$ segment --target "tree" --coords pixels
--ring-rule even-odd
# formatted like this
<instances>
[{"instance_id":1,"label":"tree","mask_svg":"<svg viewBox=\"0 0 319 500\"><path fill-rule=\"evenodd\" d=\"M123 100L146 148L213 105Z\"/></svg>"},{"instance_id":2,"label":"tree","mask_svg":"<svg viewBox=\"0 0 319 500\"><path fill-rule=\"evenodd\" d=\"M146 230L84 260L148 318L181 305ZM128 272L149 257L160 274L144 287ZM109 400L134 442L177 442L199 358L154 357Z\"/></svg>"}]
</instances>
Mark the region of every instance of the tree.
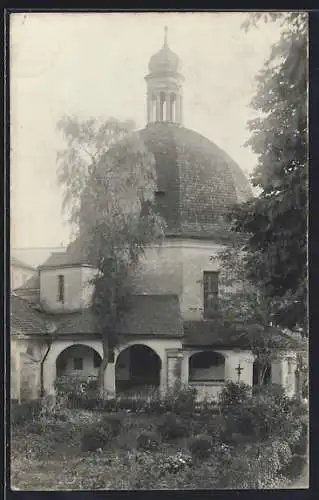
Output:
<instances>
[{"instance_id":1,"label":"tree","mask_svg":"<svg viewBox=\"0 0 319 500\"><path fill-rule=\"evenodd\" d=\"M261 116L249 122L250 138L246 143L258 156L258 163L252 176L252 184L261 191L259 196L239 207L235 208L231 215L233 229L237 232L247 234L246 253L246 264L250 280L255 282L263 292L272 302L275 323L289 328L303 327L306 332L307 300L307 13L292 13L256 13L250 16L245 24L244 29L251 29L252 25L262 21L280 21L283 29L279 42L273 46L269 59L257 77L257 93L250 104Z\"/></svg>"},{"instance_id":2,"label":"tree","mask_svg":"<svg viewBox=\"0 0 319 500\"><path fill-rule=\"evenodd\" d=\"M240 339L249 346L258 364L259 372L259 384L263 384L268 368L272 362L281 358L284 352L301 345L300 341L275 326L274 321L276 317L276 307L272 299L250 278L250 274L247 270L247 254L242 241L234 242L216 256L221 268L220 277L220 294L218 302L218 311L215 320L219 320L221 324L232 331L231 335L234 339L230 338L229 342Z\"/></svg>"},{"instance_id":3,"label":"tree","mask_svg":"<svg viewBox=\"0 0 319 500\"><path fill-rule=\"evenodd\" d=\"M63 160L60 171L59 180L65 189L67 203L71 204L72 222L77 224L80 236L76 243L87 256L87 261L98 270L92 282L94 286L92 301L92 308L97 330L101 335L103 346L103 355L99 375L99 384L102 389L110 352L118 341L117 334L120 321L128 306L128 298L131 292L130 276L148 244L163 235L164 223L153 208L153 196L156 184L155 158L148 151L138 134L131 131L127 125L110 119L98 129L95 121L81 123L68 118L59 124L67 139L67 148L60 156ZM86 150L95 151L87 157L85 165L82 159L83 142ZM73 164L67 164L67 159L72 160Z\"/></svg>"},{"instance_id":4,"label":"tree","mask_svg":"<svg viewBox=\"0 0 319 500\"><path fill-rule=\"evenodd\" d=\"M58 165L57 176L58 183L63 189L64 193L62 210L69 213L69 221L77 231L79 224L79 214L81 194L85 187L90 173L110 147L133 130L135 125L132 121L121 122L112 117L105 121L98 120L91 118L87 120L81 121L75 116L64 116L57 122L57 129L62 133L65 144L64 148L58 151L57 156L57 161Z\"/></svg>"}]
</instances>

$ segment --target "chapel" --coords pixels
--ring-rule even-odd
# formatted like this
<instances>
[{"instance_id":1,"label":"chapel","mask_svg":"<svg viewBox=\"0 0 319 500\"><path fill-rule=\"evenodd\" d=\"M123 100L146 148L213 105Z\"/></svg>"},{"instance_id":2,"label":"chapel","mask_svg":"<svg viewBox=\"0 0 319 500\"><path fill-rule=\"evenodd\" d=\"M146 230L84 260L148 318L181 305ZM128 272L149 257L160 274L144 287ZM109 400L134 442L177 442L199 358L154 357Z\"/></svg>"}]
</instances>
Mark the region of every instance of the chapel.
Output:
<instances>
[{"instance_id":1,"label":"chapel","mask_svg":"<svg viewBox=\"0 0 319 500\"><path fill-rule=\"evenodd\" d=\"M183 111L186 106L183 96L184 79L179 57L169 48L167 28L165 28L163 47L150 60L145 80L146 88L146 127L137 133L156 162L157 186L154 194L156 206L166 223L166 233L163 243L150 246L133 275L134 291L130 299L130 307L118 327L119 343L110 354L104 380L104 389L112 394L141 389L146 386L156 387L164 391L173 386L179 377L182 383L196 388L198 398L215 398L228 380L241 381L252 386L258 379L258 368L249 344L236 325L222 326L213 318L219 296L223 292L219 280L220 270L217 255L231 240L226 214L234 204L246 201L251 195L250 185L242 170L228 154L202 135L184 126ZM17 399L36 398L40 394L54 394L54 383L57 377L67 375L93 377L97 375L103 353L100 335L96 330L90 307L92 288L89 283L96 271L87 261L81 249L81 237L64 252L54 253L37 269L37 276L16 290L11 300L11 328L13 368L12 391ZM295 393L296 350L292 348L270 365L266 380L283 385L290 396Z\"/></svg>"}]
</instances>

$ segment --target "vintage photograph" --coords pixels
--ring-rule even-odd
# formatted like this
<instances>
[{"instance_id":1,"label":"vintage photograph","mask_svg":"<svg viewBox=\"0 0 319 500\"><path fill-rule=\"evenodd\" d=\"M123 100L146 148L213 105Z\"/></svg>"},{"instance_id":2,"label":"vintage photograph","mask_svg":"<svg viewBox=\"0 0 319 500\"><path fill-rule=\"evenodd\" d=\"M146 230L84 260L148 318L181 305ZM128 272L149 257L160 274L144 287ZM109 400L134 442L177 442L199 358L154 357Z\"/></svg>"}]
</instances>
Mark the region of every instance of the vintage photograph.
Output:
<instances>
[{"instance_id":1,"label":"vintage photograph","mask_svg":"<svg viewBox=\"0 0 319 500\"><path fill-rule=\"evenodd\" d=\"M12 490L139 490L292 489L309 488L308 415L307 209L308 203L308 15L304 12L24 12L10 14L11 267L10 306L10 482Z\"/></svg>"}]
</instances>

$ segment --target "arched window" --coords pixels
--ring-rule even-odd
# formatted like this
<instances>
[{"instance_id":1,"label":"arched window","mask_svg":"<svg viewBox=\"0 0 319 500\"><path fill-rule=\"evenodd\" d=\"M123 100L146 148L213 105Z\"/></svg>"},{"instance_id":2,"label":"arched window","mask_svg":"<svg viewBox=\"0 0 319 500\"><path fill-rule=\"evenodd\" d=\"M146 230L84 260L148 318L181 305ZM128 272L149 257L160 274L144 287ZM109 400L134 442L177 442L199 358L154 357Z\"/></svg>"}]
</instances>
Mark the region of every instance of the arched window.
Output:
<instances>
[{"instance_id":1,"label":"arched window","mask_svg":"<svg viewBox=\"0 0 319 500\"><path fill-rule=\"evenodd\" d=\"M203 351L193 354L189 359L189 381L225 381L225 360L224 356L218 353L211 351Z\"/></svg>"}]
</instances>

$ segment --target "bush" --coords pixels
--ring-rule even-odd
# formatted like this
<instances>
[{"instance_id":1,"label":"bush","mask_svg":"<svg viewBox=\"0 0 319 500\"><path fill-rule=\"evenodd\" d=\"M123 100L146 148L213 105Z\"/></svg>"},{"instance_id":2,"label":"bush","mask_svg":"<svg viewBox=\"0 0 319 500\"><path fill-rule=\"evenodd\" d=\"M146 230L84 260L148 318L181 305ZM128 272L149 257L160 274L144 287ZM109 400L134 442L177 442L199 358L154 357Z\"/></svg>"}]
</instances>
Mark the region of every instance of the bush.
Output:
<instances>
[{"instance_id":1,"label":"bush","mask_svg":"<svg viewBox=\"0 0 319 500\"><path fill-rule=\"evenodd\" d=\"M236 383L231 381L226 383L219 395L219 405L222 410L234 406L242 404L248 401L251 395L251 387L243 383L244 382Z\"/></svg>"},{"instance_id":2,"label":"bush","mask_svg":"<svg viewBox=\"0 0 319 500\"><path fill-rule=\"evenodd\" d=\"M252 395L248 398L244 398L240 404L231 404L232 398L228 397L229 394L235 392L235 398L232 400L236 400L236 390L226 391L221 399L221 409L226 422L225 428L221 436L222 440L229 444L238 444L248 439L255 441L265 441L271 438L285 440L291 445L299 440L302 431L303 409L297 401L291 400L287 397L284 391L280 386L274 385L269 385L255 388Z\"/></svg>"},{"instance_id":3,"label":"bush","mask_svg":"<svg viewBox=\"0 0 319 500\"><path fill-rule=\"evenodd\" d=\"M192 457L183 452L179 451L174 455L168 456L164 463L162 464L163 470L163 472L174 473L180 472L182 470L192 465Z\"/></svg>"},{"instance_id":4,"label":"bush","mask_svg":"<svg viewBox=\"0 0 319 500\"><path fill-rule=\"evenodd\" d=\"M194 457L200 460L204 460L208 458L211 454L213 449L213 442L211 437L207 435L201 435L191 439L189 443L188 447L190 451Z\"/></svg>"},{"instance_id":5,"label":"bush","mask_svg":"<svg viewBox=\"0 0 319 500\"><path fill-rule=\"evenodd\" d=\"M137 448L139 449L151 451L157 450L159 447L160 441L156 433L152 432L141 432L137 438Z\"/></svg>"},{"instance_id":6,"label":"bush","mask_svg":"<svg viewBox=\"0 0 319 500\"><path fill-rule=\"evenodd\" d=\"M287 442L276 440L276 441L259 444L255 443L234 448L231 451L224 460L219 459L218 488L254 489L273 488L279 488L285 486L285 478L281 475L281 470L284 465L288 463L291 457L291 453Z\"/></svg>"},{"instance_id":7,"label":"bush","mask_svg":"<svg viewBox=\"0 0 319 500\"><path fill-rule=\"evenodd\" d=\"M243 433L245 428L250 427L254 436L261 440L266 440L272 437L287 441L290 445L299 440L302 431L303 411L297 401L291 400L287 397L283 388L274 384L261 387L255 390L250 402L243 411L241 425Z\"/></svg>"},{"instance_id":8,"label":"bush","mask_svg":"<svg viewBox=\"0 0 319 500\"><path fill-rule=\"evenodd\" d=\"M82 451L86 451L93 452L99 449L103 449L110 441L110 436L105 433L103 429L95 427L86 430L82 433L81 440L81 447Z\"/></svg>"},{"instance_id":9,"label":"bush","mask_svg":"<svg viewBox=\"0 0 319 500\"><path fill-rule=\"evenodd\" d=\"M186 386L178 386L173 389L169 390L166 394L163 399L163 405L166 411L171 411L179 415L187 415L194 413L196 409L196 389Z\"/></svg>"},{"instance_id":10,"label":"bush","mask_svg":"<svg viewBox=\"0 0 319 500\"><path fill-rule=\"evenodd\" d=\"M291 459L288 464L284 466L281 470L282 475L283 475L289 479L294 480L296 480L300 475L307 464L308 462L306 457L298 455L294 455Z\"/></svg>"},{"instance_id":11,"label":"bush","mask_svg":"<svg viewBox=\"0 0 319 500\"><path fill-rule=\"evenodd\" d=\"M120 433L123 423L123 416L118 414L111 414L109 415L103 416L99 423L100 428L102 429L104 433L108 435L112 438L117 437Z\"/></svg>"},{"instance_id":12,"label":"bush","mask_svg":"<svg viewBox=\"0 0 319 500\"><path fill-rule=\"evenodd\" d=\"M119 435L123 424L123 419L121 415L111 415L113 414L102 417L100 421L95 424L91 425L86 429L83 432L81 436L81 447L82 451L95 451L101 448L102 449L107 445Z\"/></svg>"},{"instance_id":13,"label":"bush","mask_svg":"<svg viewBox=\"0 0 319 500\"><path fill-rule=\"evenodd\" d=\"M19 404L13 404L11 407L11 415L10 415L12 426L18 426L23 424L26 422L31 421L36 418L40 413L42 406L42 402L39 398L38 400L32 400Z\"/></svg>"},{"instance_id":14,"label":"bush","mask_svg":"<svg viewBox=\"0 0 319 500\"><path fill-rule=\"evenodd\" d=\"M66 405L70 408L80 409L79 408L91 410L96 406L99 398L98 383L96 378L89 377L61 376L56 379L54 384L57 397L64 400Z\"/></svg>"},{"instance_id":15,"label":"bush","mask_svg":"<svg viewBox=\"0 0 319 500\"><path fill-rule=\"evenodd\" d=\"M189 432L187 424L184 422L174 414L168 414L164 416L163 421L158 425L158 429L161 436L163 440L167 440L167 441L176 439L187 436Z\"/></svg>"}]
</instances>

